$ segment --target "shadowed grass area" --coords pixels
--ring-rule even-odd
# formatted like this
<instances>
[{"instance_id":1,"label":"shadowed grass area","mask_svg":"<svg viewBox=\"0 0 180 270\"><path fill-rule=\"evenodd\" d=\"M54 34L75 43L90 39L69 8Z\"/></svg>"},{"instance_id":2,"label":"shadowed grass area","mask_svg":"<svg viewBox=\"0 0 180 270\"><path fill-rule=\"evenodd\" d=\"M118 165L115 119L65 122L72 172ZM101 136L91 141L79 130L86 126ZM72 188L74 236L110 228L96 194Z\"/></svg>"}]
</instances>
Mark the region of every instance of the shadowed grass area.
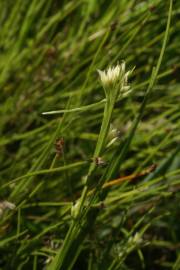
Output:
<instances>
[{"instance_id":1,"label":"shadowed grass area","mask_svg":"<svg viewBox=\"0 0 180 270\"><path fill-rule=\"evenodd\" d=\"M1 90L0 153L0 237L0 269L20 269L77 270L154 269L179 269L180 260L179 249L180 245L178 218L180 201L179 192L180 161L179 132L180 128L179 71L179 31L180 25L178 18L180 10L179 1L145 1L125 0L121 1L93 0L65 1L39 0L27 1L17 0L1 1L0 22L0 86ZM117 69L114 81L111 76L114 70L109 69L109 80L107 84L102 71L120 65L122 70ZM128 77L128 89L125 77Z\"/></svg>"}]
</instances>

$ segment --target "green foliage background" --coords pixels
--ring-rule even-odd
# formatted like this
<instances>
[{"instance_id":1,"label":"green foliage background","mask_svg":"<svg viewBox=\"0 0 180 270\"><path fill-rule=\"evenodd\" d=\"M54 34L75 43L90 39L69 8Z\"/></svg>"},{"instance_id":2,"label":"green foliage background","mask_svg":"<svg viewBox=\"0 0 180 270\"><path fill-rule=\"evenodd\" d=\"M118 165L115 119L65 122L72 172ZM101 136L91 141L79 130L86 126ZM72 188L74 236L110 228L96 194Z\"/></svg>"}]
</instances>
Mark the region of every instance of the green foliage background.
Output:
<instances>
[{"instance_id":1,"label":"green foliage background","mask_svg":"<svg viewBox=\"0 0 180 270\"><path fill-rule=\"evenodd\" d=\"M15 0L0 1L0 113L1 117L0 126L0 197L1 201L0 250L0 269L95 269L179 269L180 262L179 243L180 236L178 220L180 201L179 191L180 155L179 149L180 107L179 63L180 23L178 19L180 11L179 1L151 0L147 1L125 0L75 0L69 1L35 0L31 1ZM104 93L96 69L102 70L121 62L123 59L126 63L127 70L135 68L130 79L130 84L133 91L130 95L117 101L114 107L111 123L120 135L116 142L102 152L102 157L107 163L106 167L97 166L91 177L93 184L89 189L98 187L96 198L86 199L82 207L81 215L74 219L71 213L71 208L82 194L88 169L94 161L92 159L104 115ZM113 185L102 192L102 185L98 186L103 176L108 182L121 176L140 173L154 164L158 165L154 171L129 184L126 180L122 185ZM55 141L59 138L64 138L64 147L59 157L56 152ZM160 69L156 68L162 48L163 40L167 42ZM3 209L2 205L5 200L16 205L15 210ZM153 66L158 73L155 82L147 95L148 86L153 80ZM132 134L132 128L140 112L141 119L138 119L136 132ZM61 112L49 115L41 113L56 110ZM169 31L167 29L168 15L171 20ZM144 96L146 100L146 106L142 108ZM85 208L88 200L90 209ZM172 2L172 12L168 6ZM168 40L163 39L168 33Z\"/></svg>"}]
</instances>

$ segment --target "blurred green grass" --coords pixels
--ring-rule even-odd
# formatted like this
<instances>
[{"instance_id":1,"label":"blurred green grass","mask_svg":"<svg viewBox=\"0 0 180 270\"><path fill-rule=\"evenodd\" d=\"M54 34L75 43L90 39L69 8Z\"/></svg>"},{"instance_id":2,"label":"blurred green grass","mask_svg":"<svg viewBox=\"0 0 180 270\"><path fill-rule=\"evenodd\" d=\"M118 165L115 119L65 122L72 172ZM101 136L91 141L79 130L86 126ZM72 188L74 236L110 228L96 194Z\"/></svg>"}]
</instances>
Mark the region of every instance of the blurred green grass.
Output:
<instances>
[{"instance_id":1,"label":"blurred green grass","mask_svg":"<svg viewBox=\"0 0 180 270\"><path fill-rule=\"evenodd\" d=\"M117 157L129 134L135 118L138 114L145 92L150 81L152 69L156 64L160 53L168 17L169 1L158 0L154 1L109 1L105 0L97 1L57 1L45 0L21 1L1 0L0 25L0 72L1 100L0 143L1 150L0 159L0 195L1 201L9 201L17 206L14 210L3 210L0 231L1 235L0 246L1 252L0 269L43 269L54 256L59 253L68 230L73 220L70 209L75 199L80 195L85 184L84 180L89 168L96 144L102 120L104 104L99 102L105 98L96 69L105 69L125 59L128 70L136 66L129 81L133 90L131 95L116 102L111 123L118 131L121 138L102 154L108 164ZM73 260L70 252L68 259L69 266L63 269L179 269L179 231L178 227L179 199L179 183L180 156L178 147L180 122L179 89L179 18L180 7L178 1L174 0L168 42L158 76L128 152L121 165L115 172L116 177L140 172L153 164L157 164L157 169L151 174L132 184L127 184L111 187L102 201L93 206L98 212L96 221L86 233L84 242L79 244L80 250ZM55 144L57 138L64 138L63 156L57 158ZM42 112L58 110L71 110L78 107L81 111L54 115L43 115ZM106 174L106 168L97 168L93 176L94 182L98 182L102 175ZM82 110L83 106L99 103L89 110ZM137 232L142 238L138 244L133 240Z\"/></svg>"}]
</instances>

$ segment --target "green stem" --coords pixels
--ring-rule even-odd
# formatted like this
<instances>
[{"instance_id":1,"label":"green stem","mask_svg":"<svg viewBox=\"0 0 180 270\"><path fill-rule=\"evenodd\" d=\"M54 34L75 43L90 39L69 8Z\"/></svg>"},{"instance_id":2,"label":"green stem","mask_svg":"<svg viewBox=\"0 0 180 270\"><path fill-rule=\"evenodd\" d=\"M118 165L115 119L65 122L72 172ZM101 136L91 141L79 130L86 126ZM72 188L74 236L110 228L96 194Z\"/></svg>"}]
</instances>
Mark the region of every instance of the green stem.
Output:
<instances>
[{"instance_id":1,"label":"green stem","mask_svg":"<svg viewBox=\"0 0 180 270\"><path fill-rule=\"evenodd\" d=\"M86 180L86 184L82 192L82 194L79 203L76 216L76 220L73 221L69 229L60 252L55 258L55 259L48 269L56 269L60 268L65 258L73 240L76 237L79 224L81 217L83 214L83 208L88 192L91 181L91 176L96 166L95 162L92 162L89 168ZM110 89L115 93L111 92L109 97L107 97L105 105L104 110L103 118L99 135L93 157L94 158L100 155L105 145L106 140L109 129L111 119L115 102L116 102L118 89Z\"/></svg>"}]
</instances>

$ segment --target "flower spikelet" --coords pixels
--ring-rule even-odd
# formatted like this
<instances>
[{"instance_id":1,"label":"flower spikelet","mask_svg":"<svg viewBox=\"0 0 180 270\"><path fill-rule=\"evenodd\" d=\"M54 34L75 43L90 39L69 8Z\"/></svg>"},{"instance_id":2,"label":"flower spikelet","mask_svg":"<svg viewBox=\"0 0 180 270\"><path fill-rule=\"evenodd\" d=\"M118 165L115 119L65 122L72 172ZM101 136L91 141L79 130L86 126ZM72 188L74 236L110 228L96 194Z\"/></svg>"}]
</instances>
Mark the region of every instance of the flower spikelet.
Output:
<instances>
[{"instance_id":1,"label":"flower spikelet","mask_svg":"<svg viewBox=\"0 0 180 270\"><path fill-rule=\"evenodd\" d=\"M114 94L114 92L118 94L123 94L129 93L130 88L128 85L128 78L132 71L127 71L126 73L125 66L125 62L120 63L122 64L117 64L116 66L110 67L106 70L102 71L103 70L97 70L99 74L100 78L100 80L105 91L106 96L108 96L112 94L110 93Z\"/></svg>"}]
</instances>

